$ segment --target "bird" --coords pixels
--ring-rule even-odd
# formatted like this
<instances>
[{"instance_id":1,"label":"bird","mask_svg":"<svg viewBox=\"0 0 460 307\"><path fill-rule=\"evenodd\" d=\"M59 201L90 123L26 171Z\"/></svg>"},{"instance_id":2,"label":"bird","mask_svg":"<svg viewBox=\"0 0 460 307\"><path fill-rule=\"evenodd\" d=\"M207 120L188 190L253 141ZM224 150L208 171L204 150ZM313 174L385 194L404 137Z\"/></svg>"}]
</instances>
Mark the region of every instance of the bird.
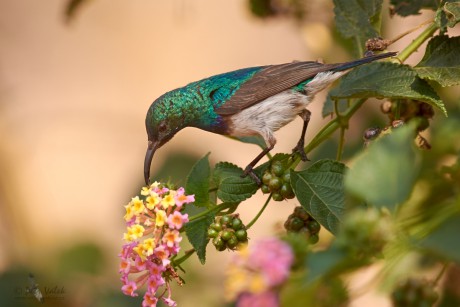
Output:
<instances>
[{"instance_id":1,"label":"bird","mask_svg":"<svg viewBox=\"0 0 460 307\"><path fill-rule=\"evenodd\" d=\"M144 178L147 185L150 181L150 170L154 153L171 139L177 132L187 127L193 127L214 133L233 137L258 136L263 138L266 146L244 169L242 177L250 175L258 185L262 183L253 170L255 166L277 143L273 133L299 116L304 120L300 138L293 150L293 154L298 153L303 161L309 160L304 151L304 140L311 113L306 107L310 104L316 94L357 66L397 55L396 51L367 56L349 62L330 64L325 64L314 61L300 61L273 65L250 67L220 74L206 78L168 92L156 99L150 106L147 112L145 122L148 139L148 144L144 162Z\"/></svg>"}]
</instances>

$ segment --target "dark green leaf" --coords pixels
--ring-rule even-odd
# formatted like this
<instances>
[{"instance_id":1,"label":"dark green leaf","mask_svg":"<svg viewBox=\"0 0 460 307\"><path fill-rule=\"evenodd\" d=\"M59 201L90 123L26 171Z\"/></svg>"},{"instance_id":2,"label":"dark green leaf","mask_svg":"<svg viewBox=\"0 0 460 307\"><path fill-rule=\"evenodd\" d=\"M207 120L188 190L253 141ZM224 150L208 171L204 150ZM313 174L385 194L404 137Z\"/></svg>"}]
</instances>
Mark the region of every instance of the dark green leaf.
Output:
<instances>
[{"instance_id":1,"label":"dark green leaf","mask_svg":"<svg viewBox=\"0 0 460 307\"><path fill-rule=\"evenodd\" d=\"M210 225L214 220L215 212L210 212L210 213L195 220L189 222L185 224L185 230L187 237L189 241L196 251L199 259L202 264L204 264L206 260L206 247L209 240L207 235L207 231Z\"/></svg>"},{"instance_id":2,"label":"dark green leaf","mask_svg":"<svg viewBox=\"0 0 460 307\"><path fill-rule=\"evenodd\" d=\"M386 62L374 62L354 69L340 80L339 85L330 92L331 99L344 98L366 98L371 97L397 99L412 99L422 101L430 104L442 110L444 114L447 114L444 104L437 94L426 81L418 77L416 71L409 66Z\"/></svg>"},{"instance_id":3,"label":"dark green leaf","mask_svg":"<svg viewBox=\"0 0 460 307\"><path fill-rule=\"evenodd\" d=\"M446 221L441 224L435 231L426 237L421 243L422 247L437 255L460 263L460 254L459 241L458 236L460 232L460 213L452 216Z\"/></svg>"},{"instance_id":4,"label":"dark green leaf","mask_svg":"<svg viewBox=\"0 0 460 307\"><path fill-rule=\"evenodd\" d=\"M416 15L420 14L420 9L429 9L436 10L438 6L438 0L391 0L390 2L392 6L392 13L402 16Z\"/></svg>"},{"instance_id":5,"label":"dark green leaf","mask_svg":"<svg viewBox=\"0 0 460 307\"><path fill-rule=\"evenodd\" d=\"M331 160L319 160L307 169L299 172L291 170L291 183L297 198L303 207L321 224L332 233L336 235L344 209L344 205L345 201L343 179L344 177L345 165L339 162Z\"/></svg>"},{"instance_id":6,"label":"dark green leaf","mask_svg":"<svg viewBox=\"0 0 460 307\"><path fill-rule=\"evenodd\" d=\"M185 188L186 194L190 195L195 194L195 200L194 205L198 207L209 207L209 188L210 174L211 174L208 157L209 153L203 157L203 158L196 162L188 176Z\"/></svg>"},{"instance_id":7,"label":"dark green leaf","mask_svg":"<svg viewBox=\"0 0 460 307\"><path fill-rule=\"evenodd\" d=\"M242 178L243 170L237 166L233 164L226 162L220 162L215 166L214 173L214 179L218 188L217 193L218 198L225 202L240 202L250 197L257 191L258 187L254 180L249 176Z\"/></svg>"},{"instance_id":8,"label":"dark green leaf","mask_svg":"<svg viewBox=\"0 0 460 307\"><path fill-rule=\"evenodd\" d=\"M436 81L442 86L452 86L460 83L460 37L449 37L445 35L441 35L435 37L430 40L427 46L424 57L421 61L415 68L418 74L421 78Z\"/></svg>"},{"instance_id":9,"label":"dark green leaf","mask_svg":"<svg viewBox=\"0 0 460 307\"><path fill-rule=\"evenodd\" d=\"M379 29L375 29L373 26L374 21L379 19L383 0L334 0L334 10L337 29L345 38L350 38L354 37L359 38L360 46L364 46L365 41L370 38L379 36Z\"/></svg>"},{"instance_id":10,"label":"dark green leaf","mask_svg":"<svg viewBox=\"0 0 460 307\"><path fill-rule=\"evenodd\" d=\"M386 206L391 210L408 199L412 191L418 171L417 156L414 147L414 137L415 125L409 124L399 128L390 134L374 141L365 151L356 157L352 167L347 173L345 177L345 185L348 191L373 205L380 207Z\"/></svg>"}]
</instances>

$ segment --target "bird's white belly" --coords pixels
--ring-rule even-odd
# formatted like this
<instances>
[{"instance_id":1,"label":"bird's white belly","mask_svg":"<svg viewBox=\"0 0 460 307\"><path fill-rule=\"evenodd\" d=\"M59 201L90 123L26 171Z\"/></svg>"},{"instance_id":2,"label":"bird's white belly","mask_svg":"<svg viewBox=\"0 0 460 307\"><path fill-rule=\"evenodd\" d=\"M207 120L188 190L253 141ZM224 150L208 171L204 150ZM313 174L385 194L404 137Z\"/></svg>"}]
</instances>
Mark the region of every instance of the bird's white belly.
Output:
<instances>
[{"instance_id":1,"label":"bird's white belly","mask_svg":"<svg viewBox=\"0 0 460 307\"><path fill-rule=\"evenodd\" d=\"M239 112L231 117L232 135L236 136L261 135L265 140L268 145L275 141L273 133L293 120L300 113L304 110L311 101L316 93L322 90L346 72L324 72L316 75L314 79L305 86L305 91L307 95L301 93L290 89L270 97L258 103Z\"/></svg>"}]
</instances>

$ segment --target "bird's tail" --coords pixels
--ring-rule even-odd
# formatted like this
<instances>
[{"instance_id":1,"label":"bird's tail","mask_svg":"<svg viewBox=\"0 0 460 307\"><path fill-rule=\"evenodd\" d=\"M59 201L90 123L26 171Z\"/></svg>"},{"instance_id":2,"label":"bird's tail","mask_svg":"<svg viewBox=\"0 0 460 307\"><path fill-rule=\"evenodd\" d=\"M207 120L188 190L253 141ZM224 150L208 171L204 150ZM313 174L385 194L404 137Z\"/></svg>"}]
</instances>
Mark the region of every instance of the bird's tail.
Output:
<instances>
[{"instance_id":1,"label":"bird's tail","mask_svg":"<svg viewBox=\"0 0 460 307\"><path fill-rule=\"evenodd\" d=\"M338 65L331 70L338 72L343 71L344 71L357 66L377 60L394 56L398 53L396 52L388 52L386 53L378 54L364 57L360 59L344 63L335 64Z\"/></svg>"}]
</instances>

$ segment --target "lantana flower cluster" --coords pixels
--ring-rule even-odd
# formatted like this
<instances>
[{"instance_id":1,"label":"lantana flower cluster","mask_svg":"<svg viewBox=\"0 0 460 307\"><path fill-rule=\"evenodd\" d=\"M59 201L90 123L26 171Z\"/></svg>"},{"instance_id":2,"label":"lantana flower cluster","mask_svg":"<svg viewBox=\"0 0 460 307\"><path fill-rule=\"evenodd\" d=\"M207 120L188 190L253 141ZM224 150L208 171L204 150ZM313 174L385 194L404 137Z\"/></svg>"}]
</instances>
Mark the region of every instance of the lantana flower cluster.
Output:
<instances>
[{"instance_id":1,"label":"lantana flower cluster","mask_svg":"<svg viewBox=\"0 0 460 307\"><path fill-rule=\"evenodd\" d=\"M289 244L277 238L266 238L252 243L251 245L247 245L236 253L232 259L227 270L226 289L225 294L228 301L237 301L237 307L261 306L270 307L279 306L278 288L286 281L289 276L291 266L294 260L293 252Z\"/></svg>"},{"instance_id":2,"label":"lantana flower cluster","mask_svg":"<svg viewBox=\"0 0 460 307\"><path fill-rule=\"evenodd\" d=\"M179 244L182 239L180 231L184 224L188 222L188 214L182 214L181 210L184 204L194 202L194 195L186 195L183 187L176 190L169 189L158 182L155 182L148 187L143 187L141 191L142 199L136 196L125 206L126 212L124 218L126 222L127 230L123 238L125 242L119 255L121 259L119 271L122 275L121 280L123 284L122 289L123 293L130 296L138 296L137 290L146 284L147 289L141 306L155 306L160 299L169 306L176 306L176 302L171 299L171 291L169 283L173 278L180 283L182 282L171 264L171 258L179 253L180 248Z\"/></svg>"}]
</instances>

